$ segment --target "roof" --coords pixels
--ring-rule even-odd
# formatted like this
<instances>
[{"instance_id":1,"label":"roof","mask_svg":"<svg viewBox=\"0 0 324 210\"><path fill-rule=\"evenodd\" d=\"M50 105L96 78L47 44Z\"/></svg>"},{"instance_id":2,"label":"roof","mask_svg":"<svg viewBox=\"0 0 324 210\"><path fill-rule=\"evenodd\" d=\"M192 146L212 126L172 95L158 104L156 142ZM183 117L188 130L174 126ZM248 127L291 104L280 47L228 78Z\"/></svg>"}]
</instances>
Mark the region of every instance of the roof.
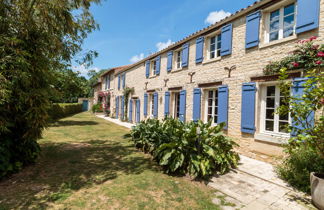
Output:
<instances>
[{"instance_id":1,"label":"roof","mask_svg":"<svg viewBox=\"0 0 324 210\"><path fill-rule=\"evenodd\" d=\"M110 72L115 71L113 72L117 73L121 71L125 68L129 67L131 65L123 65L125 66L120 66L112 68L109 69L100 75L100 77L104 76Z\"/></svg>"},{"instance_id":2,"label":"roof","mask_svg":"<svg viewBox=\"0 0 324 210\"><path fill-rule=\"evenodd\" d=\"M175 48L194 38L198 37L206 33L222 26L248 13L255 11L260 7L265 5L268 3L277 2L282 0L259 0L257 1L256 1L252 4L246 7L241 9L221 20L209 26L195 32L184 38L183 39L176 42L168 47L149 56L133 64L131 64L122 69L121 71L127 71L127 70L140 64L157 56Z\"/></svg>"}]
</instances>

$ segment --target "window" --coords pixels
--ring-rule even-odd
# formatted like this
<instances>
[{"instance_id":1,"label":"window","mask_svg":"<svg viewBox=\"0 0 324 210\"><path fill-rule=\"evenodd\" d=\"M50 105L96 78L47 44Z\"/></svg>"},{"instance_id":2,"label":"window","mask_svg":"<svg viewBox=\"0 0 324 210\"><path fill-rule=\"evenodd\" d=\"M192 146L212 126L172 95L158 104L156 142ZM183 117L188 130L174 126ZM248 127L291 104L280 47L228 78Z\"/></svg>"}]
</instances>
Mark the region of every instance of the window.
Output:
<instances>
[{"instance_id":1,"label":"window","mask_svg":"<svg viewBox=\"0 0 324 210\"><path fill-rule=\"evenodd\" d=\"M150 94L151 104L150 103L151 107L150 105L151 111L150 109L151 115L152 118L154 115L154 95L152 94Z\"/></svg>"},{"instance_id":2,"label":"window","mask_svg":"<svg viewBox=\"0 0 324 210\"><path fill-rule=\"evenodd\" d=\"M176 60L175 58L176 64L176 69L181 69L182 67L182 50L177 51L175 52Z\"/></svg>"},{"instance_id":3,"label":"window","mask_svg":"<svg viewBox=\"0 0 324 210\"><path fill-rule=\"evenodd\" d=\"M210 38L209 47L209 59L214 59L212 58L220 57L221 43L221 34L219 34Z\"/></svg>"},{"instance_id":4,"label":"window","mask_svg":"<svg viewBox=\"0 0 324 210\"><path fill-rule=\"evenodd\" d=\"M105 81L105 88L106 90L110 89L110 74L106 76Z\"/></svg>"},{"instance_id":5,"label":"window","mask_svg":"<svg viewBox=\"0 0 324 210\"><path fill-rule=\"evenodd\" d=\"M265 86L263 92L264 97L263 98L262 111L263 111L261 123L261 131L263 131L267 133L280 133L287 134L288 132L288 128L290 120L289 114L285 115L279 115L276 111L278 107L284 103L284 98L281 93L278 85L272 85L270 86Z\"/></svg>"},{"instance_id":6,"label":"window","mask_svg":"<svg viewBox=\"0 0 324 210\"><path fill-rule=\"evenodd\" d=\"M179 118L180 106L180 94L179 92L175 92L174 95L174 104L173 117L175 118Z\"/></svg>"},{"instance_id":7,"label":"window","mask_svg":"<svg viewBox=\"0 0 324 210\"><path fill-rule=\"evenodd\" d=\"M295 14L296 8L295 4L290 4L290 5L280 8L274 11L270 12L269 17L269 30L268 39L267 39L269 42L277 40L291 36L295 34Z\"/></svg>"},{"instance_id":8,"label":"window","mask_svg":"<svg viewBox=\"0 0 324 210\"><path fill-rule=\"evenodd\" d=\"M151 76L155 76L156 75L156 71L157 65L156 64L156 60L152 60L151 63Z\"/></svg>"},{"instance_id":9,"label":"window","mask_svg":"<svg viewBox=\"0 0 324 210\"><path fill-rule=\"evenodd\" d=\"M207 122L210 120L212 120L212 123L215 124L217 123L218 117L218 91L217 89L215 90L210 90L206 91L206 99L205 108L206 106L205 115L205 121Z\"/></svg>"}]
</instances>

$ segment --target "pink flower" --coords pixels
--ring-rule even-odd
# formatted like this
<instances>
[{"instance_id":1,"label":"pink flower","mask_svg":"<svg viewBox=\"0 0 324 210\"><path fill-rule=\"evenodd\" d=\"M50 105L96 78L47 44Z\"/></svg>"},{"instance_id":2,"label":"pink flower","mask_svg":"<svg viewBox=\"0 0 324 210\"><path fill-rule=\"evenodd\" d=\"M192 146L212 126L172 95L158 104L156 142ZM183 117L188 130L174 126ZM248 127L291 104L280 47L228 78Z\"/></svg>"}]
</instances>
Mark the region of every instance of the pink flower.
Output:
<instances>
[{"instance_id":1,"label":"pink flower","mask_svg":"<svg viewBox=\"0 0 324 210\"><path fill-rule=\"evenodd\" d=\"M312 38L311 36L309 40L312 41L317 39L317 37L316 36L312 36Z\"/></svg>"},{"instance_id":2,"label":"pink flower","mask_svg":"<svg viewBox=\"0 0 324 210\"><path fill-rule=\"evenodd\" d=\"M292 62L292 65L295 67L299 67L299 63L297 62Z\"/></svg>"},{"instance_id":3,"label":"pink flower","mask_svg":"<svg viewBox=\"0 0 324 210\"><path fill-rule=\"evenodd\" d=\"M317 65L321 65L322 63L322 61L317 61L315 62Z\"/></svg>"},{"instance_id":4,"label":"pink flower","mask_svg":"<svg viewBox=\"0 0 324 210\"><path fill-rule=\"evenodd\" d=\"M324 52L320 51L322 52L318 52L317 56L320 57L324 57Z\"/></svg>"}]
</instances>

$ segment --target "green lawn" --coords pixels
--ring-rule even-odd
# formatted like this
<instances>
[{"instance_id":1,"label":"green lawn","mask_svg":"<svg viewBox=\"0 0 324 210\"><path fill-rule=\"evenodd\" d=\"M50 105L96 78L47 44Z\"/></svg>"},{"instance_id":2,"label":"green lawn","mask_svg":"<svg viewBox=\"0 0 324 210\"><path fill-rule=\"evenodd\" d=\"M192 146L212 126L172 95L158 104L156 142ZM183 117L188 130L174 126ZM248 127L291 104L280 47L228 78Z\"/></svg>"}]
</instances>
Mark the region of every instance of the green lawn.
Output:
<instances>
[{"instance_id":1,"label":"green lawn","mask_svg":"<svg viewBox=\"0 0 324 210\"><path fill-rule=\"evenodd\" d=\"M42 148L42 153L36 164L25 169L9 178L0 182L0 209L43 209L47 208L58 209L220 209L211 202L215 196L213 190L202 183L192 181L185 177L174 177L164 174L149 156L135 149L129 139L123 137L129 130L95 117L89 113L81 113L57 122L44 132L44 138L39 141Z\"/></svg>"}]
</instances>

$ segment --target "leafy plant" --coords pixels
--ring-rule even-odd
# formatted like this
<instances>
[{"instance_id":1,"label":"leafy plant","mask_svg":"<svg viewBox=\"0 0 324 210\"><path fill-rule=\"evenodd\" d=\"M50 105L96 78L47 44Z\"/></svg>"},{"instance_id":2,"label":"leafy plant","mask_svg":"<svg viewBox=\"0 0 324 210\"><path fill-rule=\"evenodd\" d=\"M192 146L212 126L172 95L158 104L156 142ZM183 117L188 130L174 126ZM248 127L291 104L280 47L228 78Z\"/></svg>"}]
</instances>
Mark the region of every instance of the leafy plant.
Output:
<instances>
[{"instance_id":1,"label":"leafy plant","mask_svg":"<svg viewBox=\"0 0 324 210\"><path fill-rule=\"evenodd\" d=\"M94 113L98 112L102 112L102 105L100 104L94 104L92 107L92 112Z\"/></svg>"},{"instance_id":2,"label":"leafy plant","mask_svg":"<svg viewBox=\"0 0 324 210\"><path fill-rule=\"evenodd\" d=\"M52 120L56 120L60 118L66 117L70 115L82 112L82 104L74 103L62 103L60 104L52 104L49 111L48 110L49 118Z\"/></svg>"},{"instance_id":3,"label":"leafy plant","mask_svg":"<svg viewBox=\"0 0 324 210\"><path fill-rule=\"evenodd\" d=\"M197 123L194 122L184 123L177 119L168 118L162 121L155 119L150 119L145 122L143 121L132 129L131 135L136 147L140 148L145 152L149 152L153 155L155 160L163 167L167 173L189 174L193 177L205 178L216 172L222 174L228 171L231 167L235 167L238 163L239 157L237 153L233 151L234 147L238 145L231 139L223 135L222 130L225 124L220 124L215 127L211 126L211 122L207 123L200 121Z\"/></svg>"}]
</instances>

